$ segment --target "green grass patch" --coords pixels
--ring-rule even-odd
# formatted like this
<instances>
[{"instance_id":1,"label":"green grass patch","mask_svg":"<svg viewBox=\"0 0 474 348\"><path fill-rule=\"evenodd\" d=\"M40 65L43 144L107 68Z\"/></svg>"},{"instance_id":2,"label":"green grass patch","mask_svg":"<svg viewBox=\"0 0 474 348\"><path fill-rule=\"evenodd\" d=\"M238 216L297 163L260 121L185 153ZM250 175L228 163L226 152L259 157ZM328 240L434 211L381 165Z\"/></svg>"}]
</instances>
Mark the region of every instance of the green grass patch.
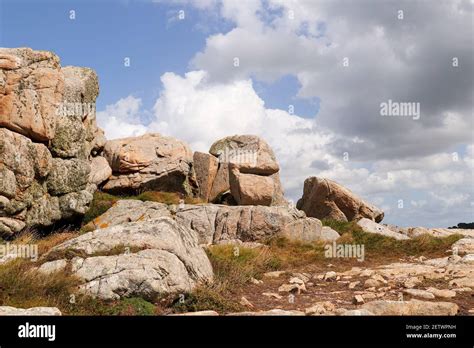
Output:
<instances>
[{"instance_id":1,"label":"green grass patch","mask_svg":"<svg viewBox=\"0 0 474 348\"><path fill-rule=\"evenodd\" d=\"M207 310L213 310L219 313L237 312L243 310L243 306L238 303L225 289L226 288L219 285L204 285L196 287L192 292L176 298L175 298L171 306L173 311L177 313L193 312Z\"/></svg>"},{"instance_id":2,"label":"green grass patch","mask_svg":"<svg viewBox=\"0 0 474 348\"><path fill-rule=\"evenodd\" d=\"M15 307L26 308L40 306L50 306L62 308L67 306L71 295L79 284L79 280L65 272L58 272L53 274L45 275L31 271L32 263L24 260L16 259L0 266L0 305L6 305Z\"/></svg>"},{"instance_id":3,"label":"green grass patch","mask_svg":"<svg viewBox=\"0 0 474 348\"><path fill-rule=\"evenodd\" d=\"M156 315L156 307L154 304L147 301L141 298L126 298L119 301L116 301L108 305L109 310L106 310L106 315L109 315L146 316Z\"/></svg>"},{"instance_id":4,"label":"green grass patch","mask_svg":"<svg viewBox=\"0 0 474 348\"><path fill-rule=\"evenodd\" d=\"M27 308L43 306L59 308L63 315L155 315L157 306L141 298L128 298L115 301L107 301L93 298L89 296L77 294L77 289L81 281L66 271L61 271L46 275L31 270L35 263L24 260L19 259L0 265L0 306L11 306L19 308Z\"/></svg>"},{"instance_id":5,"label":"green grass patch","mask_svg":"<svg viewBox=\"0 0 474 348\"><path fill-rule=\"evenodd\" d=\"M273 238L266 242L269 248L275 266L278 265L277 269L287 269L326 261L324 255L324 242L302 243L304 242L291 241L282 237L276 237L278 238Z\"/></svg>"},{"instance_id":6,"label":"green grass patch","mask_svg":"<svg viewBox=\"0 0 474 348\"><path fill-rule=\"evenodd\" d=\"M114 205L120 198L97 190L94 194L93 200L90 205L89 209L84 216L82 224L85 225L104 213Z\"/></svg>"},{"instance_id":7,"label":"green grass patch","mask_svg":"<svg viewBox=\"0 0 474 348\"><path fill-rule=\"evenodd\" d=\"M326 219L321 220L323 226L327 226L333 229L342 235L353 231L362 231L360 227L359 227L355 221L347 222L341 221Z\"/></svg>"}]
</instances>

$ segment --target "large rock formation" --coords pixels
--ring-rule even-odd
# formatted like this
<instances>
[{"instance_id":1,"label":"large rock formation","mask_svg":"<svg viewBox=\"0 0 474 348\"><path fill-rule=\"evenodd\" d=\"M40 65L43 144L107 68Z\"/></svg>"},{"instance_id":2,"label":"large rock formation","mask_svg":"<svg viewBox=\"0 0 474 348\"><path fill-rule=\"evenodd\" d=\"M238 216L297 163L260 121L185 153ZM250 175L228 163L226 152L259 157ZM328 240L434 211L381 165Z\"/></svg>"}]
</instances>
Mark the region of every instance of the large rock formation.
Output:
<instances>
[{"instance_id":1,"label":"large rock formation","mask_svg":"<svg viewBox=\"0 0 474 348\"><path fill-rule=\"evenodd\" d=\"M86 227L90 229L104 228L132 221L141 221L161 217L168 217L174 219L180 226L184 226L196 232L198 236L200 244L215 244L232 241L253 242L276 236L283 236L293 240L308 242L319 240L330 241L336 240L340 236L333 230L331 234L324 230L319 220L314 218L307 218L303 212L287 207L243 206L231 206L212 204L189 205L185 204L178 206L152 202L143 202L135 200L120 200L105 213L94 220Z\"/></svg>"},{"instance_id":2,"label":"large rock formation","mask_svg":"<svg viewBox=\"0 0 474 348\"><path fill-rule=\"evenodd\" d=\"M384 215L383 211L359 198L349 190L331 180L317 177L308 177L304 183L304 190L302 198L297 203L297 208L303 210L308 216L320 219L330 219L340 221L353 221L365 218L378 222L382 221Z\"/></svg>"},{"instance_id":3,"label":"large rock formation","mask_svg":"<svg viewBox=\"0 0 474 348\"><path fill-rule=\"evenodd\" d=\"M192 152L187 144L179 140L156 133L140 136L107 141L104 151L104 155L112 169L113 174L103 188L105 191L113 193L136 192L140 190L151 190L182 193L191 197L196 189L195 180L193 176L192 167L193 157Z\"/></svg>"},{"instance_id":4,"label":"large rock formation","mask_svg":"<svg viewBox=\"0 0 474 348\"><path fill-rule=\"evenodd\" d=\"M204 188L200 191L201 198L207 201L216 203L229 202L229 196L233 197L229 203L241 205L285 205L285 201L279 177L279 166L272 150L267 143L257 136L249 135L235 135L218 140L211 147L209 151L210 155L199 153L195 155L195 170L199 185Z\"/></svg>"},{"instance_id":5,"label":"large rock formation","mask_svg":"<svg viewBox=\"0 0 474 348\"><path fill-rule=\"evenodd\" d=\"M86 213L94 191L105 175L92 181L87 180L91 173L90 161L100 154L105 143L103 132L97 127L95 117L95 101L99 91L97 77L91 69L75 67L61 67L57 56L50 52L32 50L28 48L8 49L1 48L0 53L0 229L0 236L9 236L27 227L44 227L64 218L71 218Z\"/></svg>"},{"instance_id":6,"label":"large rock formation","mask_svg":"<svg viewBox=\"0 0 474 348\"><path fill-rule=\"evenodd\" d=\"M43 263L39 269L40 272L48 273L70 267L71 272L83 281L80 290L95 297L106 299L116 299L123 297L140 296L146 298L154 298L162 293L189 292L200 282L211 282L213 278L212 267L205 252L198 244L197 236L195 232L177 223L168 216L155 219L121 224L111 227L90 232L68 241L52 249L45 257L49 259L64 252L74 253L81 255L70 259L60 259Z\"/></svg>"},{"instance_id":7,"label":"large rock formation","mask_svg":"<svg viewBox=\"0 0 474 348\"><path fill-rule=\"evenodd\" d=\"M56 123L57 105L62 102L64 93L64 76L61 69L58 57L51 52L41 51L34 51L28 48L12 49L0 48L0 125L37 141L47 141L53 139L55 133Z\"/></svg>"}]
</instances>

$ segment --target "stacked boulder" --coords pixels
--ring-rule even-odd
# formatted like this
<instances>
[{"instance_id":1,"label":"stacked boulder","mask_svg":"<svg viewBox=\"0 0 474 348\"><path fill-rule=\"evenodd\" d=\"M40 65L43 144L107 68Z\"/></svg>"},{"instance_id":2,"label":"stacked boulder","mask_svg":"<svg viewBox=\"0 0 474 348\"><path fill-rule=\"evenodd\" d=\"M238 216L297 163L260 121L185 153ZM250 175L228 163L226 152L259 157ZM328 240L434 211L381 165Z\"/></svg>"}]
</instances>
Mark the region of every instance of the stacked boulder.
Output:
<instances>
[{"instance_id":1,"label":"stacked boulder","mask_svg":"<svg viewBox=\"0 0 474 348\"><path fill-rule=\"evenodd\" d=\"M12 49L0 48L0 236L7 237L19 232L26 227L46 227L62 219L68 219L85 214L97 185L108 176L108 168L101 167L102 174L98 175L96 166L90 163L104 162L99 158L106 141L103 132L97 127L95 117L95 101L99 91L97 77L93 70L79 67L61 67L58 56L46 51L35 51L29 48L18 48Z\"/></svg>"},{"instance_id":2,"label":"stacked boulder","mask_svg":"<svg viewBox=\"0 0 474 348\"><path fill-rule=\"evenodd\" d=\"M175 192L192 197L197 189L192 170L193 155L188 145L182 141L155 133L140 136L107 141L104 151L104 155L113 171L112 175L102 189L111 193L135 193L146 190Z\"/></svg>"},{"instance_id":3,"label":"stacked boulder","mask_svg":"<svg viewBox=\"0 0 474 348\"><path fill-rule=\"evenodd\" d=\"M279 176L279 167L272 149L263 139L253 135L235 135L218 140L210 147L209 154L198 152L194 153L194 165L196 176L199 186L199 194L202 199L208 202L219 203L229 203L235 205L256 205L273 206L286 204Z\"/></svg>"}]
</instances>

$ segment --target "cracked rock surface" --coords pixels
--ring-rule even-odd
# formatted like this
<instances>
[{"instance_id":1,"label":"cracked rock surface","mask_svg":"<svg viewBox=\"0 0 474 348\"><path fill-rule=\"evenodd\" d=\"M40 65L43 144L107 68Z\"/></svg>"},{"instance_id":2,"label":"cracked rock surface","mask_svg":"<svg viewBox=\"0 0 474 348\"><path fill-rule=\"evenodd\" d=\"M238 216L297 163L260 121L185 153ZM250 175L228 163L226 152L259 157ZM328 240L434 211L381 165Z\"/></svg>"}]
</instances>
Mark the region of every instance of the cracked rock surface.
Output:
<instances>
[{"instance_id":1,"label":"cracked rock surface","mask_svg":"<svg viewBox=\"0 0 474 348\"><path fill-rule=\"evenodd\" d=\"M198 244L198 240L194 231L179 225L173 219L166 217L139 222L132 222L90 232L68 241L52 249L49 253L73 250L82 256L75 257L67 262L73 274L83 280L80 290L93 296L104 299L117 299L121 297L138 296L149 298L162 293L191 291L199 282L212 282L213 274L211 265L204 251ZM42 269L48 269L50 263L55 261L51 261L42 265Z\"/></svg>"}]
</instances>

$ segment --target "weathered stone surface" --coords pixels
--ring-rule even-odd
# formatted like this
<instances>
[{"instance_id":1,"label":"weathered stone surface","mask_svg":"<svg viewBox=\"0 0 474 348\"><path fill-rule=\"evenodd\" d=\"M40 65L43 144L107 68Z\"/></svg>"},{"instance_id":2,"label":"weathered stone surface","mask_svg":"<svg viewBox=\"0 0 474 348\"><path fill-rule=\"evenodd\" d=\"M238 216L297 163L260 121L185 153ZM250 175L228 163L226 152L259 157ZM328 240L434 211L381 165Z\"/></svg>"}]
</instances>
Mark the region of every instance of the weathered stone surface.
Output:
<instances>
[{"instance_id":1,"label":"weathered stone surface","mask_svg":"<svg viewBox=\"0 0 474 348\"><path fill-rule=\"evenodd\" d=\"M151 220L128 223L90 232L70 240L52 249L51 252L62 250L76 250L91 256L83 258L76 257L70 261L72 272L85 282L81 285L81 291L103 299L117 299L123 296L140 296L146 298L150 298L163 293L191 291L199 282L212 281L213 274L211 265L203 249L199 246L196 234L192 231L178 224L170 218L166 217ZM119 247L124 247L124 253L116 255L92 256L100 252L104 254ZM137 252L127 251L127 247L143 249Z\"/></svg>"},{"instance_id":2,"label":"weathered stone surface","mask_svg":"<svg viewBox=\"0 0 474 348\"><path fill-rule=\"evenodd\" d=\"M121 200L106 212L91 222L87 228L102 228L133 221L143 221L154 218L166 216L175 219L179 225L189 228L197 233L200 244L217 244L223 241L239 240L243 242L251 242L260 241L273 236L281 235L293 240L298 240L306 242L317 240L332 240L337 236L333 234L327 235L322 232L322 226L320 221L314 218L306 218L303 212L286 207L242 206L229 206L212 204L186 205L178 206L174 205L168 206L164 204L152 202L144 202L136 200Z\"/></svg>"},{"instance_id":3,"label":"weathered stone surface","mask_svg":"<svg viewBox=\"0 0 474 348\"><path fill-rule=\"evenodd\" d=\"M400 233L394 232L383 225L377 223L371 220L366 218L361 218L357 223L357 225L361 227L364 232L378 234L388 237L394 238L398 240L405 240L409 239L409 237L405 235Z\"/></svg>"},{"instance_id":4,"label":"weathered stone surface","mask_svg":"<svg viewBox=\"0 0 474 348\"><path fill-rule=\"evenodd\" d=\"M86 185L87 179L83 177L85 172L78 171L73 167L58 164L59 159L53 159L47 148L43 144L32 143L30 139L6 129L0 129L0 148L4 151L0 151L0 167L9 168L10 172L13 172L17 188L14 196L7 200L3 199L0 208L0 214L22 222L11 226L9 231L4 224L2 230L3 234L13 234L19 232L17 226L48 226L63 217L60 210L58 197L51 197L47 188L48 184L52 194L61 194L67 191L76 192ZM78 182L85 181L78 186L74 185L74 177L78 177ZM82 161L83 165L87 171L88 162ZM6 178L11 178L7 174ZM62 201L67 200L62 197ZM55 164L53 169L53 161Z\"/></svg>"},{"instance_id":5,"label":"weathered stone surface","mask_svg":"<svg viewBox=\"0 0 474 348\"><path fill-rule=\"evenodd\" d=\"M46 147L42 144L33 143L30 139L20 134L11 131L4 128L0 128L0 164L3 164L3 167L14 173L16 181L17 188L21 191L25 189L32 184L36 176L43 178L48 174L52 164L52 158Z\"/></svg>"},{"instance_id":6,"label":"weathered stone surface","mask_svg":"<svg viewBox=\"0 0 474 348\"><path fill-rule=\"evenodd\" d=\"M187 227L193 230L198 234L199 242L201 244L212 244L214 241L214 236L216 228L216 218L219 211L224 206L209 204L204 205L187 205L177 210L174 216L176 220L179 224Z\"/></svg>"},{"instance_id":7,"label":"weathered stone surface","mask_svg":"<svg viewBox=\"0 0 474 348\"><path fill-rule=\"evenodd\" d=\"M0 236L9 236L19 232L26 226L25 222L21 221L21 220L5 217L0 217Z\"/></svg>"},{"instance_id":8,"label":"weathered stone surface","mask_svg":"<svg viewBox=\"0 0 474 348\"><path fill-rule=\"evenodd\" d=\"M61 69L65 79L65 89L61 112L58 118L56 129L56 134L52 144L53 152L57 152L60 157L71 157L86 158L90 155L97 156L105 146L106 140L103 131L98 128L96 121L96 113L95 104L99 91L98 79L96 73L90 68L66 66ZM76 142L71 140L76 138ZM70 128L75 125L74 129Z\"/></svg>"},{"instance_id":9,"label":"weathered stone surface","mask_svg":"<svg viewBox=\"0 0 474 348\"><path fill-rule=\"evenodd\" d=\"M43 51L35 51L29 48L0 48L0 125L38 141L46 141L54 138L56 122L57 108L63 97L64 89L64 77L61 71L58 57L51 52Z\"/></svg>"},{"instance_id":10,"label":"weathered stone surface","mask_svg":"<svg viewBox=\"0 0 474 348\"><path fill-rule=\"evenodd\" d=\"M112 174L112 170L108 162L103 156L92 157L91 164L91 168L89 176L88 182L97 185L99 185L108 179Z\"/></svg>"},{"instance_id":11,"label":"weathered stone surface","mask_svg":"<svg viewBox=\"0 0 474 348\"><path fill-rule=\"evenodd\" d=\"M278 289L279 292L283 292L294 293L300 294L302 292L306 292L307 291L305 285L303 284L282 284Z\"/></svg>"},{"instance_id":12,"label":"weathered stone surface","mask_svg":"<svg viewBox=\"0 0 474 348\"><path fill-rule=\"evenodd\" d=\"M287 205L282 188L278 173L279 167L273 152L267 143L262 139L256 136L250 135L235 135L218 140L211 147L209 151L211 154L219 158L219 168L211 191L210 200L218 203L223 201L218 199L223 193L230 192L236 205L267 205L265 206Z\"/></svg>"},{"instance_id":13,"label":"weathered stone surface","mask_svg":"<svg viewBox=\"0 0 474 348\"><path fill-rule=\"evenodd\" d=\"M0 234L8 236L20 232L19 228L48 226L59 220L85 214L97 186L89 185L90 157L99 155L105 143L103 133L97 126L95 118L95 101L98 94L98 85L96 73L91 69L75 67L60 68L59 58L52 53L43 51L34 51L28 48L10 49L0 48L0 127L0 209L0 216L4 217L0 230ZM104 178L106 171L96 172L91 178L94 185Z\"/></svg>"},{"instance_id":14,"label":"weathered stone surface","mask_svg":"<svg viewBox=\"0 0 474 348\"><path fill-rule=\"evenodd\" d=\"M87 160L74 159L66 160L58 158L53 158L53 166L46 182L48 190L52 195L58 195L84 190L88 182L88 178L90 173L90 164Z\"/></svg>"},{"instance_id":15,"label":"weathered stone surface","mask_svg":"<svg viewBox=\"0 0 474 348\"><path fill-rule=\"evenodd\" d=\"M439 289L431 287L430 287L425 290L431 293L436 297L447 298L451 298L456 296L456 292L452 290L446 289Z\"/></svg>"},{"instance_id":16,"label":"weathered stone surface","mask_svg":"<svg viewBox=\"0 0 474 348\"><path fill-rule=\"evenodd\" d=\"M218 202L220 197L223 194L230 191L229 167L229 163L219 163L219 167L214 180L212 186L209 198L209 202Z\"/></svg>"},{"instance_id":17,"label":"weathered stone surface","mask_svg":"<svg viewBox=\"0 0 474 348\"><path fill-rule=\"evenodd\" d=\"M215 230L213 240L214 244L221 240L238 239L244 241L258 241L281 234L287 224L305 216L297 215L296 211L281 207L247 206L240 206L238 207L224 207L218 211L215 220Z\"/></svg>"},{"instance_id":18,"label":"weathered stone surface","mask_svg":"<svg viewBox=\"0 0 474 348\"><path fill-rule=\"evenodd\" d=\"M322 226L321 235L322 238L320 239L327 241L333 241L337 240L340 236L338 232L327 226Z\"/></svg>"},{"instance_id":19,"label":"weathered stone surface","mask_svg":"<svg viewBox=\"0 0 474 348\"><path fill-rule=\"evenodd\" d=\"M334 304L329 301L325 301L321 302L318 302L314 304L310 307L305 309L305 314L308 315L324 315L333 312L336 308Z\"/></svg>"},{"instance_id":20,"label":"weathered stone surface","mask_svg":"<svg viewBox=\"0 0 474 348\"><path fill-rule=\"evenodd\" d=\"M383 219L383 212L374 206L364 201L349 190L334 181L327 179L315 177L310 177L305 180L303 196L297 203L297 208L303 210L310 217L315 217L319 219L329 219L341 221L353 221L362 218L367 218L379 222Z\"/></svg>"},{"instance_id":21,"label":"weathered stone surface","mask_svg":"<svg viewBox=\"0 0 474 348\"><path fill-rule=\"evenodd\" d=\"M403 291L405 292L404 293L409 295L413 297L421 298L426 299L434 299L435 297L436 296L432 293L425 290L419 289L407 289Z\"/></svg>"},{"instance_id":22,"label":"weathered stone surface","mask_svg":"<svg viewBox=\"0 0 474 348\"><path fill-rule=\"evenodd\" d=\"M68 102L72 102L95 103L97 97L99 93L99 87L98 78L94 70L85 67L65 66L62 70L65 80L64 100ZM89 114L86 112L82 112L86 116ZM95 114L95 107L92 112Z\"/></svg>"},{"instance_id":23,"label":"weathered stone surface","mask_svg":"<svg viewBox=\"0 0 474 348\"><path fill-rule=\"evenodd\" d=\"M474 254L474 238L462 238L453 244L451 247L452 250L460 254Z\"/></svg>"},{"instance_id":24,"label":"weathered stone surface","mask_svg":"<svg viewBox=\"0 0 474 348\"><path fill-rule=\"evenodd\" d=\"M120 200L113 205L113 207L89 223L85 228L93 230L119 225L130 222L135 222L148 220L163 217L171 217L171 214L166 204L148 201L144 202L137 200Z\"/></svg>"},{"instance_id":25,"label":"weathered stone surface","mask_svg":"<svg viewBox=\"0 0 474 348\"><path fill-rule=\"evenodd\" d=\"M257 136L251 135L236 135L223 138L213 143L209 151L213 155L219 157L219 163L232 163L237 166L240 172L243 173L265 175L270 175L279 171L279 166L272 150L268 144L262 139Z\"/></svg>"},{"instance_id":26,"label":"weathered stone surface","mask_svg":"<svg viewBox=\"0 0 474 348\"><path fill-rule=\"evenodd\" d=\"M200 152L194 152L193 158L194 168L199 189L199 197L206 201L209 201L214 180L217 174L218 166L218 160L215 156L208 154Z\"/></svg>"},{"instance_id":27,"label":"weathered stone surface","mask_svg":"<svg viewBox=\"0 0 474 348\"><path fill-rule=\"evenodd\" d=\"M0 306L0 316L61 316L62 314L58 308L54 307L34 307L26 309L12 307L10 306ZM1 58L0 61L1 63Z\"/></svg>"},{"instance_id":28,"label":"weathered stone surface","mask_svg":"<svg viewBox=\"0 0 474 348\"><path fill-rule=\"evenodd\" d=\"M3 164L0 163L0 195L2 195L9 198L13 198L15 196L17 188L15 174L10 170Z\"/></svg>"},{"instance_id":29,"label":"weathered stone surface","mask_svg":"<svg viewBox=\"0 0 474 348\"><path fill-rule=\"evenodd\" d=\"M227 207L221 206L216 215L213 242L215 243L221 240L232 239L239 239L243 241L256 241L261 240L278 235L282 235L294 240L301 238L303 241L314 240L320 235L321 229L321 223L317 220L308 220L305 216L300 214L295 210L283 207L246 206L242 207ZM211 217L210 221L214 221Z\"/></svg>"},{"instance_id":30,"label":"weathered stone surface","mask_svg":"<svg viewBox=\"0 0 474 348\"><path fill-rule=\"evenodd\" d=\"M89 206L93 199L93 194L96 190L96 186L90 183L84 190L73 192L63 195L59 197L59 208L61 212L62 218L70 218L83 215L89 210Z\"/></svg>"},{"instance_id":31,"label":"weathered stone surface","mask_svg":"<svg viewBox=\"0 0 474 348\"><path fill-rule=\"evenodd\" d=\"M42 197L36 200L34 200L30 208L27 212L25 221L28 226L49 226L56 221L61 220L61 212L59 206L59 198L50 196L46 194Z\"/></svg>"},{"instance_id":32,"label":"weathered stone surface","mask_svg":"<svg viewBox=\"0 0 474 348\"><path fill-rule=\"evenodd\" d=\"M316 241L332 241L340 237L336 231L336 234L331 234L323 231L323 227L321 221L315 218L305 218L296 220L285 225L282 230L281 235L289 239L289 240L305 242L309 243Z\"/></svg>"},{"instance_id":33,"label":"weathered stone surface","mask_svg":"<svg viewBox=\"0 0 474 348\"><path fill-rule=\"evenodd\" d=\"M103 188L105 191L114 192L135 191L139 189L145 189L180 193L192 195L196 187L192 173L192 153L188 145L181 141L155 133L136 137L108 141L104 150L104 155L112 169L113 174Z\"/></svg>"},{"instance_id":34,"label":"weathered stone surface","mask_svg":"<svg viewBox=\"0 0 474 348\"><path fill-rule=\"evenodd\" d=\"M41 265L37 270L40 273L49 275L58 272L62 271L66 268L68 263L66 259L59 259L61 260L50 261L52 262L47 262Z\"/></svg>"},{"instance_id":35,"label":"weathered stone surface","mask_svg":"<svg viewBox=\"0 0 474 348\"><path fill-rule=\"evenodd\" d=\"M459 309L455 303L445 302L431 302L412 299L409 301L389 301L385 300L377 301L372 301L362 305L362 309L368 310L376 315L410 315L433 316L439 315L440 316L449 316L456 315Z\"/></svg>"},{"instance_id":36,"label":"weathered stone surface","mask_svg":"<svg viewBox=\"0 0 474 348\"><path fill-rule=\"evenodd\" d=\"M274 182L270 177L258 175L240 173L237 168L231 165L229 173L230 185L231 193L238 205L262 205L269 206L271 205L274 192Z\"/></svg>"},{"instance_id":37,"label":"weathered stone surface","mask_svg":"<svg viewBox=\"0 0 474 348\"><path fill-rule=\"evenodd\" d=\"M51 151L54 156L64 158L78 157L84 159L88 156L86 137L86 131L82 121L82 115L58 115L57 118L55 135L51 143Z\"/></svg>"}]
</instances>

